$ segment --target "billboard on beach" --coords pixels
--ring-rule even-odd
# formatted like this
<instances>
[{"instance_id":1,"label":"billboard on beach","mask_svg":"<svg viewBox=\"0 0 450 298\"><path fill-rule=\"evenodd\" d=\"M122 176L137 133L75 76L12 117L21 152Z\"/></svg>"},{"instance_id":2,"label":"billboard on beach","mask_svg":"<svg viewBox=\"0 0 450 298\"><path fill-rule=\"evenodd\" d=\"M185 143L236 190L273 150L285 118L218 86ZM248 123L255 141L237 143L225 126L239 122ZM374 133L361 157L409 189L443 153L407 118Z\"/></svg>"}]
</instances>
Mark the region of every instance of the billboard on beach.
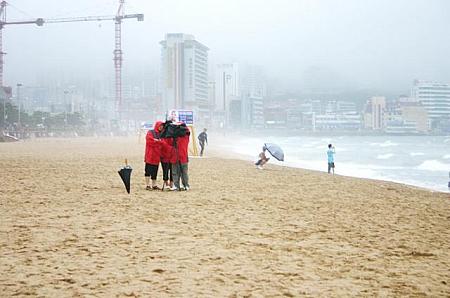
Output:
<instances>
[{"instance_id":1,"label":"billboard on beach","mask_svg":"<svg viewBox=\"0 0 450 298\"><path fill-rule=\"evenodd\" d=\"M167 114L167 119L170 120L177 122L182 122L186 124L187 125L193 125L194 119L192 110L169 110Z\"/></svg>"}]
</instances>

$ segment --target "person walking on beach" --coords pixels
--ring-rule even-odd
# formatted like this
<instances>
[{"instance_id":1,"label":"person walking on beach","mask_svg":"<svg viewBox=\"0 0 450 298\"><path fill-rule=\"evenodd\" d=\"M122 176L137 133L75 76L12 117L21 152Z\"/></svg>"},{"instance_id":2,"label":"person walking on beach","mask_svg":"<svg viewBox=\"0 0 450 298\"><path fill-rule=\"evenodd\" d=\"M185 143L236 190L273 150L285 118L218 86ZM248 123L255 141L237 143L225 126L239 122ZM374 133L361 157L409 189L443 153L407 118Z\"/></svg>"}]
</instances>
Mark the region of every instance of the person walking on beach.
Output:
<instances>
[{"instance_id":1,"label":"person walking on beach","mask_svg":"<svg viewBox=\"0 0 450 298\"><path fill-rule=\"evenodd\" d=\"M145 174L146 190L156 190L160 189L156 184L158 169L161 158L161 149L162 143L160 137L160 133L163 127L163 122L157 121L154 126L154 129L148 131L146 136L145 161ZM151 180L151 186L150 183L150 178Z\"/></svg>"},{"instance_id":2,"label":"person walking on beach","mask_svg":"<svg viewBox=\"0 0 450 298\"><path fill-rule=\"evenodd\" d=\"M332 144L328 144L327 156L328 162L328 173L330 174L332 169L332 172L334 175L335 171L335 164L334 162L335 148Z\"/></svg>"},{"instance_id":3,"label":"person walking on beach","mask_svg":"<svg viewBox=\"0 0 450 298\"><path fill-rule=\"evenodd\" d=\"M171 157L173 180L173 187L170 189L173 191L178 191L182 190L180 183L180 178L183 185L184 190L188 191L190 189L188 171L188 149L190 134L189 128L185 127L186 131L186 135L177 138L173 141L176 142L176 146L175 150L178 151Z\"/></svg>"},{"instance_id":4,"label":"person walking on beach","mask_svg":"<svg viewBox=\"0 0 450 298\"><path fill-rule=\"evenodd\" d=\"M199 144L201 148L200 155L201 156L203 156L204 149L205 145L205 141L207 145L208 143L206 130L207 132L207 130L205 127L203 131L198 136Z\"/></svg>"},{"instance_id":5,"label":"person walking on beach","mask_svg":"<svg viewBox=\"0 0 450 298\"><path fill-rule=\"evenodd\" d=\"M265 152L267 149L264 145L262 148L262 152L259 153L259 160L254 164L256 165L258 169L262 170L264 165L268 162L270 158L267 158L265 154Z\"/></svg>"}]
</instances>

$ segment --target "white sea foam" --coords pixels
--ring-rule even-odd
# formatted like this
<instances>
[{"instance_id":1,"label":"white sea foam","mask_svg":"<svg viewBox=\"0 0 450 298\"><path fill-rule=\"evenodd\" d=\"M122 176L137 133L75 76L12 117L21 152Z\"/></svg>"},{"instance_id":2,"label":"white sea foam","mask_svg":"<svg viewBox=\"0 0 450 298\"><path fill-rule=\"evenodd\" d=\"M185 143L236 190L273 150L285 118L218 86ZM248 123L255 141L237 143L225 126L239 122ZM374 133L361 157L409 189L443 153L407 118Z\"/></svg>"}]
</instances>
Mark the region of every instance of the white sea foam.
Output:
<instances>
[{"instance_id":1,"label":"white sea foam","mask_svg":"<svg viewBox=\"0 0 450 298\"><path fill-rule=\"evenodd\" d=\"M395 143L389 140L386 141L381 143L376 142L374 143L370 143L370 146L389 147L393 146L397 146L400 144L396 143Z\"/></svg>"},{"instance_id":2,"label":"white sea foam","mask_svg":"<svg viewBox=\"0 0 450 298\"><path fill-rule=\"evenodd\" d=\"M391 153L386 153L388 154L380 154L375 158L380 159L389 159L395 155Z\"/></svg>"},{"instance_id":3,"label":"white sea foam","mask_svg":"<svg viewBox=\"0 0 450 298\"><path fill-rule=\"evenodd\" d=\"M410 156L421 156L426 155L424 153L420 152L412 152L411 151Z\"/></svg>"},{"instance_id":4,"label":"white sea foam","mask_svg":"<svg viewBox=\"0 0 450 298\"><path fill-rule=\"evenodd\" d=\"M450 159L450 154L447 154L443 156L443 159Z\"/></svg>"},{"instance_id":5,"label":"white sea foam","mask_svg":"<svg viewBox=\"0 0 450 298\"><path fill-rule=\"evenodd\" d=\"M418 166L417 165L417 169L421 170L436 171L450 171L450 164L443 163L437 160L427 160Z\"/></svg>"}]
</instances>

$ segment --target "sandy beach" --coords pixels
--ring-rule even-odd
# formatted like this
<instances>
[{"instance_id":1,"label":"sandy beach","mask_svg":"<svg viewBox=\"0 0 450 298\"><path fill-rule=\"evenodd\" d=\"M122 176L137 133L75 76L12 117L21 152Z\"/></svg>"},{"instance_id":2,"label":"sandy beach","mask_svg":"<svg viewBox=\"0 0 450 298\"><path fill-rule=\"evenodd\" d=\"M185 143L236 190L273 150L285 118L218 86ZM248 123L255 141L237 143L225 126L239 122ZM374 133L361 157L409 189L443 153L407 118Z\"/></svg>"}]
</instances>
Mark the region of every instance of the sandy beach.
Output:
<instances>
[{"instance_id":1,"label":"sandy beach","mask_svg":"<svg viewBox=\"0 0 450 298\"><path fill-rule=\"evenodd\" d=\"M207 158L191 158L189 171L192 189L188 192L145 191L143 175L143 143L138 144L137 138L122 138L42 139L0 144L0 296L81 297L194 297L355 296L450 296L450 195L387 182L328 175L324 173L270 165L263 171L256 170L251 162L218 158L218 149L209 151ZM133 170L131 195L127 194L117 173L127 157Z\"/></svg>"}]
</instances>

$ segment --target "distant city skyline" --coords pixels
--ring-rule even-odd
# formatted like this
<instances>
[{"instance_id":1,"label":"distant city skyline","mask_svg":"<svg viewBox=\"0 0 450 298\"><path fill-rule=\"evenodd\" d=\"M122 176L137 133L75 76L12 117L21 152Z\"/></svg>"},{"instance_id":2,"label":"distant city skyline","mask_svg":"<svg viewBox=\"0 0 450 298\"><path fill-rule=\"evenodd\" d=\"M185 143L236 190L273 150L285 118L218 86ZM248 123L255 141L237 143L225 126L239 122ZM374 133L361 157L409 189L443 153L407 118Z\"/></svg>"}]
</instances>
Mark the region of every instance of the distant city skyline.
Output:
<instances>
[{"instance_id":1,"label":"distant city skyline","mask_svg":"<svg viewBox=\"0 0 450 298\"><path fill-rule=\"evenodd\" d=\"M189 2L173 0L154 3L132 0L125 2L126 13L145 13L145 22L123 22L124 78L146 68L158 73L159 55L159 42L167 32L190 32L210 48L210 66L231 61L260 65L265 69L268 79L276 81L279 86L288 91L300 91L304 89L345 90L373 89L386 93L407 93L413 80L419 79L443 82L450 82L450 59L446 59L450 48L450 40L445 38L450 22L450 1L386 1L330 1L326 0L308 1L269 0L262 5L257 0L239 1L214 1L198 0ZM25 85L33 85L57 77L67 77L111 80L113 76L112 56L114 27L113 21L71 24L45 24L42 28L31 25L5 27L3 31L5 58L5 83L12 86L19 82ZM84 0L63 4L47 1L15 0L8 9L8 20L95 15L114 15L118 1L108 0L97 0L94 5L92 1Z\"/></svg>"}]
</instances>

